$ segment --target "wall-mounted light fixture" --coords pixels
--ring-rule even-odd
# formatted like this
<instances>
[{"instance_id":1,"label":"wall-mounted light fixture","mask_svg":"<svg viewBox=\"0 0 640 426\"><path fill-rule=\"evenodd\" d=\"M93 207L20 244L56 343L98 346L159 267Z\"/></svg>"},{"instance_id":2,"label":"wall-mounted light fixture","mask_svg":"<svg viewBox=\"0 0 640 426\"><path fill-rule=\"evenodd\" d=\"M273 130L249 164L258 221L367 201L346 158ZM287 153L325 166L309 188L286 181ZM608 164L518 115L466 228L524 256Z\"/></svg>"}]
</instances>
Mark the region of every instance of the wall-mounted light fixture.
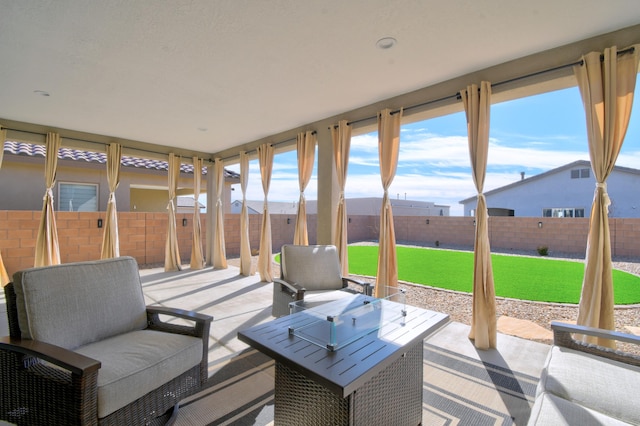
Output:
<instances>
[{"instance_id":1,"label":"wall-mounted light fixture","mask_svg":"<svg viewBox=\"0 0 640 426\"><path fill-rule=\"evenodd\" d=\"M348 223L351 223L351 219L349 216L348 221Z\"/></svg>"},{"instance_id":2,"label":"wall-mounted light fixture","mask_svg":"<svg viewBox=\"0 0 640 426\"><path fill-rule=\"evenodd\" d=\"M538 223L538 228L542 228L543 227L543 223L544 222L540 221Z\"/></svg>"},{"instance_id":3,"label":"wall-mounted light fixture","mask_svg":"<svg viewBox=\"0 0 640 426\"><path fill-rule=\"evenodd\" d=\"M290 224L290 218L287 218L287 224Z\"/></svg>"},{"instance_id":4,"label":"wall-mounted light fixture","mask_svg":"<svg viewBox=\"0 0 640 426\"><path fill-rule=\"evenodd\" d=\"M185 227L187 226L187 218L183 218L182 221L182 226Z\"/></svg>"},{"instance_id":5,"label":"wall-mounted light fixture","mask_svg":"<svg viewBox=\"0 0 640 426\"><path fill-rule=\"evenodd\" d=\"M473 221L473 226L476 226L476 220Z\"/></svg>"},{"instance_id":6,"label":"wall-mounted light fixture","mask_svg":"<svg viewBox=\"0 0 640 426\"><path fill-rule=\"evenodd\" d=\"M426 219L426 224L428 225L430 223L429 219Z\"/></svg>"},{"instance_id":7,"label":"wall-mounted light fixture","mask_svg":"<svg viewBox=\"0 0 640 426\"><path fill-rule=\"evenodd\" d=\"M103 226L103 219L99 218L97 221L97 226L98 228L102 228Z\"/></svg>"}]
</instances>

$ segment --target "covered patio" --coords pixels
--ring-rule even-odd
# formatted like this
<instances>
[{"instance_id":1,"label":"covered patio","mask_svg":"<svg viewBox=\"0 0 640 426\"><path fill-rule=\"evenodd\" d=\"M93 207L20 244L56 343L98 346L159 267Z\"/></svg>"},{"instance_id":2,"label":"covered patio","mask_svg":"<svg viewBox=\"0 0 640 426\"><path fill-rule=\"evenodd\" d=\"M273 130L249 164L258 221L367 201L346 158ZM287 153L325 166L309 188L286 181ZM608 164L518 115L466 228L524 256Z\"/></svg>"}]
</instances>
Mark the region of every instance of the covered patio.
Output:
<instances>
[{"instance_id":1,"label":"covered patio","mask_svg":"<svg viewBox=\"0 0 640 426\"><path fill-rule=\"evenodd\" d=\"M272 319L271 314L272 285L262 282L257 276L243 277L235 265L223 270L184 270L180 272L165 272L162 268L142 269L141 274L145 297L148 303L196 310L214 316L210 337L209 362L211 389L184 401L176 425L210 424L269 425L273 420L273 361L255 352L237 338L238 331ZM423 392L423 424L435 425L456 423L465 424L491 419L492 424L526 424L533 404L532 391L535 387L544 361L549 350L549 345L498 333L497 348L486 351L477 350L468 338L469 326L455 322L450 322L425 340Z\"/></svg>"},{"instance_id":2,"label":"covered patio","mask_svg":"<svg viewBox=\"0 0 640 426\"><path fill-rule=\"evenodd\" d=\"M119 247L115 196L119 182L120 157L124 154L168 161L168 222L164 268L142 270L145 297L149 303L190 309L213 315L209 375L214 378L233 360L246 355L247 346L237 340L237 331L270 319L273 244L268 204L270 182L277 152L298 151L299 206L293 243L308 244L304 194L313 164L317 161L317 243L337 245L344 275L348 272L345 196L351 136L377 131L382 200L375 296L384 296L381 288L397 286L396 242L388 190L394 178L401 138L401 125L462 111L466 113L471 174L478 196L475 220L473 318L470 327L453 321L425 341L425 364L434 362L426 354L454 354L486 377L486 394L473 394L457 405L476 412L486 405L489 416L505 416L519 424L526 422L534 397L523 390L534 386L549 346L497 333L484 187L491 104L579 85L586 110L592 168L597 179L585 263L585 283L578 324L613 329L613 303L606 181L623 141L637 77L640 40L640 11L635 0L578 0L531 2L366 1L276 1L252 2L195 0L160 3L120 1L83 3L66 0L45 3L29 0L3 4L0 13L0 139L47 145L41 225L33 252L35 267L60 263L54 212L57 152L61 146L108 153L103 191L108 200L100 258L129 254ZM237 230L242 236L239 268L228 264L225 250L222 189L224 165L239 164L244 196L249 158L258 161L264 195L260 247L248 247L245 223ZM194 216L190 267L182 267L176 240L175 200L179 169L184 162L207 172L207 227L202 233L199 216ZM445 369L426 368L424 386L433 394L461 394L463 388L447 389L452 377L435 377ZM423 401L423 421L427 424L445 423L450 414ZM498 371L517 387L505 391L491 380ZM0 284L9 282L1 257L17 247L0 247ZM252 420L259 425L271 422L268 408ZM249 266L252 249L260 252L255 276ZM200 194L200 174L194 173L194 198ZM218 413L230 424L242 413ZM218 405L226 408L239 394L235 393Z\"/></svg>"}]
</instances>

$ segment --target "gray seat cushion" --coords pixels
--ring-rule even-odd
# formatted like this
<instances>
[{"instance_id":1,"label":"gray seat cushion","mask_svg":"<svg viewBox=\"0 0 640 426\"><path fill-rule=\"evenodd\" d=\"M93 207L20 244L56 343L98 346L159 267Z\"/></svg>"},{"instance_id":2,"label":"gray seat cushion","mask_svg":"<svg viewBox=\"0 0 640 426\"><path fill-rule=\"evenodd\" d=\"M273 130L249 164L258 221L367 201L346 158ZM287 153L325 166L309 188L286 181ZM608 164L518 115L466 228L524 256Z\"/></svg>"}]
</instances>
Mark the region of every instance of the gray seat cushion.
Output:
<instances>
[{"instance_id":1,"label":"gray seat cushion","mask_svg":"<svg viewBox=\"0 0 640 426\"><path fill-rule=\"evenodd\" d=\"M76 352L101 361L102 365L98 375L98 417L102 418L123 407L190 369L200 363L203 354L202 339L190 336L147 330L138 330L113 337L77 348Z\"/></svg>"},{"instance_id":2,"label":"gray seat cushion","mask_svg":"<svg viewBox=\"0 0 640 426\"><path fill-rule=\"evenodd\" d=\"M544 392L537 397L530 416L529 425L545 425L562 426L585 425L600 425L621 426L631 424L616 419L549 393Z\"/></svg>"},{"instance_id":3,"label":"gray seat cushion","mask_svg":"<svg viewBox=\"0 0 640 426\"><path fill-rule=\"evenodd\" d=\"M282 246L281 263L283 278L290 282L296 283L303 287L308 291L327 290L336 290L342 288L343 284L337 250L335 246L327 246L313 245L309 246L287 245Z\"/></svg>"},{"instance_id":4,"label":"gray seat cushion","mask_svg":"<svg viewBox=\"0 0 640 426\"><path fill-rule=\"evenodd\" d=\"M634 424L640 424L640 411L638 407L638 395L640 395L640 367L633 366L601 357L557 346L553 346L550 351L545 365L543 369L537 391L538 395L546 392L614 418Z\"/></svg>"},{"instance_id":5,"label":"gray seat cushion","mask_svg":"<svg viewBox=\"0 0 640 426\"><path fill-rule=\"evenodd\" d=\"M23 338L42 341L53 344L72 350L77 347L123 333L146 328L146 308L139 275L137 262L130 256L98 261L74 263L27 269L13 275L20 329Z\"/></svg>"}]
</instances>

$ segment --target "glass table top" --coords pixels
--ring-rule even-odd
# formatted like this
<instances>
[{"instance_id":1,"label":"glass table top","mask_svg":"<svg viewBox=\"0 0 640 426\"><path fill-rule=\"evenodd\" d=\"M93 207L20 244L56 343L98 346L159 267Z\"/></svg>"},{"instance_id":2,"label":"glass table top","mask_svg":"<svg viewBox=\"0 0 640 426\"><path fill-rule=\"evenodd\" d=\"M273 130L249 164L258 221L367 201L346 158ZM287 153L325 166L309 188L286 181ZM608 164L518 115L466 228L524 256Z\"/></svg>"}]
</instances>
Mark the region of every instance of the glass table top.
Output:
<instances>
[{"instance_id":1,"label":"glass table top","mask_svg":"<svg viewBox=\"0 0 640 426\"><path fill-rule=\"evenodd\" d=\"M407 318L406 300L406 291L395 288L389 288L388 297L384 298L377 298L360 294L349 294L331 302L315 305L311 302L303 300L289 303L291 314L296 314L296 321L289 328L289 333L316 345L334 351L344 347L364 336L371 333L384 333L384 327L391 323L403 325Z\"/></svg>"}]
</instances>

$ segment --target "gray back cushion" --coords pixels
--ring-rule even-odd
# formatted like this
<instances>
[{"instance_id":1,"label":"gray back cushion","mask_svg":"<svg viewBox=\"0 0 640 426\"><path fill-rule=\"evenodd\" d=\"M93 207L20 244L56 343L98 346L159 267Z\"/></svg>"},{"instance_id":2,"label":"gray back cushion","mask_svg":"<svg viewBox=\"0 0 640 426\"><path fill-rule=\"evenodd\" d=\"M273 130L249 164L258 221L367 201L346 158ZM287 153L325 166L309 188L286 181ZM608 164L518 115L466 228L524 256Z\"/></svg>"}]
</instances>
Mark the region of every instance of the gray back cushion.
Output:
<instances>
[{"instance_id":1,"label":"gray back cushion","mask_svg":"<svg viewBox=\"0 0 640 426\"><path fill-rule=\"evenodd\" d=\"M281 255L281 263L283 278L288 281L296 283L302 286L308 291L338 289L342 288L342 278L336 246L326 245L312 245L308 246L292 245L283 245Z\"/></svg>"},{"instance_id":2,"label":"gray back cushion","mask_svg":"<svg viewBox=\"0 0 640 426\"><path fill-rule=\"evenodd\" d=\"M42 341L71 349L112 336L146 327L146 309L139 275L137 262L131 256L104 260L64 264L52 266L32 268L17 272L13 275L17 304L18 316L22 337Z\"/></svg>"}]
</instances>

